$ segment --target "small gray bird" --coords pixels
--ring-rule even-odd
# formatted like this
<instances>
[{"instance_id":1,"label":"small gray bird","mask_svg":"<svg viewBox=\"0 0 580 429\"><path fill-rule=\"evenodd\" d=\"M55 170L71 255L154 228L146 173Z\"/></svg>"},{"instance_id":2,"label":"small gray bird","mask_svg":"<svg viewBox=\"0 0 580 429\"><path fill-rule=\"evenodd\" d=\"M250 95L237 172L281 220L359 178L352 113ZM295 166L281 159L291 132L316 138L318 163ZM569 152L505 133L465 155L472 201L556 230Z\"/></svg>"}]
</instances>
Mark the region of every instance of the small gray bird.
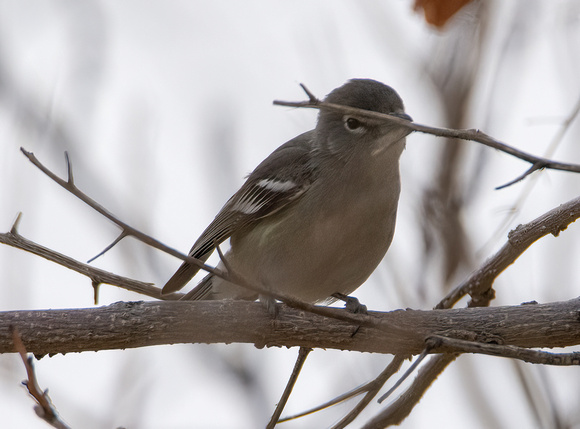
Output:
<instances>
[{"instance_id":1,"label":"small gray bird","mask_svg":"<svg viewBox=\"0 0 580 429\"><path fill-rule=\"evenodd\" d=\"M279 147L252 172L239 190L232 196L192 247L188 255L205 261L220 243L230 238L230 248L224 257L231 269L256 286L288 295L312 303L326 300L336 293L350 294L368 278L383 258L393 238L400 187L399 158L405 146L405 138L412 130L394 123L339 112L324 108L320 110L316 128L298 136ZM411 121L411 117L405 113L402 100L391 87L371 79L352 79L326 96L326 102L389 114ZM209 274L186 296L190 299L239 299L254 300L258 298L257 293ZM185 262L163 287L164 294L179 290L199 271L198 267ZM218 268L225 268L220 261Z\"/></svg>"}]
</instances>

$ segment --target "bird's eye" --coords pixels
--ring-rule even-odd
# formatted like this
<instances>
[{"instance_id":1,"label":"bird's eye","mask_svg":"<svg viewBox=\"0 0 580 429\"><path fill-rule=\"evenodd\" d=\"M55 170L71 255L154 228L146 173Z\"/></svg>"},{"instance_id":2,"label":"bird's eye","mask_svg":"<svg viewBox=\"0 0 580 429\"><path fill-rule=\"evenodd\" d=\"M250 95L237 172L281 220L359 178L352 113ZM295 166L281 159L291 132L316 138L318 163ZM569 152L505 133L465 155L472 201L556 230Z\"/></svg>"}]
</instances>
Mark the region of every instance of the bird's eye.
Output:
<instances>
[{"instance_id":1,"label":"bird's eye","mask_svg":"<svg viewBox=\"0 0 580 429\"><path fill-rule=\"evenodd\" d=\"M344 119L344 124L346 129L350 131L360 130L362 126L363 128L363 123L359 120L355 118L351 117L347 117L345 118Z\"/></svg>"}]
</instances>

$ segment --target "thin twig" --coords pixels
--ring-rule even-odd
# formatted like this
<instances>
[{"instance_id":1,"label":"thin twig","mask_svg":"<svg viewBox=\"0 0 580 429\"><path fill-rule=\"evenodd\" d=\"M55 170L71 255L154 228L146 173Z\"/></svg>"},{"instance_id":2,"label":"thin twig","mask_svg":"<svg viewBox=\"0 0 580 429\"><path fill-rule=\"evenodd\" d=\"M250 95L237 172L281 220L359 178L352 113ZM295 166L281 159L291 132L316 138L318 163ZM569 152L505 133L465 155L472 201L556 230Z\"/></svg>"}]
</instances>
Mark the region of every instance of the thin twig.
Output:
<instances>
[{"instance_id":1,"label":"thin twig","mask_svg":"<svg viewBox=\"0 0 580 429\"><path fill-rule=\"evenodd\" d=\"M320 100L307 88L305 84L301 83L300 84L301 88L302 88L309 98L310 102L314 104L320 103Z\"/></svg>"},{"instance_id":2,"label":"thin twig","mask_svg":"<svg viewBox=\"0 0 580 429\"><path fill-rule=\"evenodd\" d=\"M69 429L69 426L64 423L60 418L48 395L48 390L42 391L38 383L35 372L32 357L28 357L26 349L23 343L17 328L13 326L10 326L14 348L19 354L22 360L26 370L28 380L21 382L27 388L30 395L36 400L37 404L34 408L35 413L42 419L57 429Z\"/></svg>"},{"instance_id":3,"label":"thin twig","mask_svg":"<svg viewBox=\"0 0 580 429\"><path fill-rule=\"evenodd\" d=\"M536 163L534 163L531 167L519 176L512 180L502 185L498 186L494 189L499 190L506 188L515 184L521 181L534 172L539 170L543 168L542 164Z\"/></svg>"},{"instance_id":4,"label":"thin twig","mask_svg":"<svg viewBox=\"0 0 580 429\"><path fill-rule=\"evenodd\" d=\"M499 141L484 133L476 129L454 129L433 127L412 122L390 115L372 111L320 101L289 102L276 100L272 103L276 105L303 108L327 109L349 114L353 114L372 119L392 122L417 132L425 133L437 136L478 142L484 145L501 151L532 164L537 164L539 168L543 168L580 173L580 165L574 164L564 163L533 155L515 148Z\"/></svg>"},{"instance_id":5,"label":"thin twig","mask_svg":"<svg viewBox=\"0 0 580 429\"><path fill-rule=\"evenodd\" d=\"M72 166L68 154L65 154L67 165L67 169L69 173L68 180L63 180L51 171L40 162L33 153L21 148L22 153L29 159L29 161L55 182L99 213L114 223L122 229L122 236L125 237L131 236L148 245L194 265L221 278L221 273L212 267L195 258L190 257L164 244L158 240L136 229L122 221L102 206L79 189L74 183L72 179Z\"/></svg>"},{"instance_id":6,"label":"thin twig","mask_svg":"<svg viewBox=\"0 0 580 429\"><path fill-rule=\"evenodd\" d=\"M412 386L409 388L387 407L361 427L364 429L383 428L392 425L398 425L408 416L438 376L456 359L458 355L454 354L435 355L418 370L418 374L414 380Z\"/></svg>"},{"instance_id":7,"label":"thin twig","mask_svg":"<svg viewBox=\"0 0 580 429\"><path fill-rule=\"evenodd\" d=\"M383 386L390 377L398 371L405 359L400 355L396 355L391 361L387 367L375 379L340 395L327 402L303 412L280 419L279 422L284 422L292 420L312 414L343 402L361 394L365 393L363 399L339 422L332 429L340 429L351 423L362 411Z\"/></svg>"},{"instance_id":8,"label":"thin twig","mask_svg":"<svg viewBox=\"0 0 580 429\"><path fill-rule=\"evenodd\" d=\"M125 231L123 231L115 240L104 249L96 255L88 260L87 263L91 263L92 262L101 256L102 256L108 251L111 249L123 239L128 236L127 235Z\"/></svg>"},{"instance_id":9,"label":"thin twig","mask_svg":"<svg viewBox=\"0 0 580 429\"><path fill-rule=\"evenodd\" d=\"M530 179L532 180L527 181L519 196L512 206L507 210L508 214L502 223L497 229L492 236L484 246L484 248L489 247L491 243L497 241L514 219L519 208L521 208L530 194L537 181L535 179L539 176L535 176ZM571 127L572 123L577 119L580 114L580 96L575 105L558 130L548 146L544 153L544 157L551 157L563 140L564 137Z\"/></svg>"},{"instance_id":10,"label":"thin twig","mask_svg":"<svg viewBox=\"0 0 580 429\"><path fill-rule=\"evenodd\" d=\"M560 366L576 366L580 365L580 352L562 353L552 353L544 351L528 349L511 345L489 344L464 340L436 335L427 339L426 343L432 348L433 352L458 353L474 353L515 359L530 363L536 364Z\"/></svg>"},{"instance_id":11,"label":"thin twig","mask_svg":"<svg viewBox=\"0 0 580 429\"><path fill-rule=\"evenodd\" d=\"M368 405L384 385L400 368L406 357L402 355L395 355L387 367L383 370L381 374L372 381L367 384L367 392L365 395L353 409L335 425L332 429L343 429L355 419Z\"/></svg>"},{"instance_id":12,"label":"thin twig","mask_svg":"<svg viewBox=\"0 0 580 429\"><path fill-rule=\"evenodd\" d=\"M176 293L161 296L161 290L150 283L143 282L114 274L106 271L83 263L65 255L40 245L23 237L18 233L17 228L21 218L21 214L19 214L9 233L0 233L0 243L8 245L31 253L70 269L88 277L93 284L108 284L119 287L148 296L159 299L170 300L178 300L184 294Z\"/></svg>"},{"instance_id":13,"label":"thin twig","mask_svg":"<svg viewBox=\"0 0 580 429\"><path fill-rule=\"evenodd\" d=\"M427 356L431 352L432 346L428 344L424 350L419 356L407 370L388 391L384 394L378 399L378 403L382 403L385 400L406 380L415 370L419 365Z\"/></svg>"},{"instance_id":14,"label":"thin twig","mask_svg":"<svg viewBox=\"0 0 580 429\"><path fill-rule=\"evenodd\" d=\"M273 429L279 421L282 412L288 400L308 355L313 349L305 347L300 347L297 359L284 391L268 424L265 429Z\"/></svg>"}]
</instances>

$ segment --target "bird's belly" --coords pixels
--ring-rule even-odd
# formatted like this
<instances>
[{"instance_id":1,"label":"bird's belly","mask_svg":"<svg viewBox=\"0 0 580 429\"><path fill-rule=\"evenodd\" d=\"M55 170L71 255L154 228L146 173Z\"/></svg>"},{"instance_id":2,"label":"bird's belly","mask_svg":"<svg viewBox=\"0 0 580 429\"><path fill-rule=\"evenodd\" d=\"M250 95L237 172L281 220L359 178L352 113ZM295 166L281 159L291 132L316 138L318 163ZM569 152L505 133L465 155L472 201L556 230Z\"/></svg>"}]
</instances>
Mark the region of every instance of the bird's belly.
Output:
<instances>
[{"instance_id":1,"label":"bird's belly","mask_svg":"<svg viewBox=\"0 0 580 429\"><path fill-rule=\"evenodd\" d=\"M238 254L257 256L240 261L235 258L238 243L232 239L233 268L238 267L246 278L262 287L290 295L308 302L315 302L324 300L337 292L349 294L361 285L370 275L382 259L393 238L395 213L386 212L382 215L392 219L391 223L370 214L362 214L346 207L341 210L333 210L333 216L323 212L317 217L306 218L304 222L291 228L275 219L261 226L262 230L259 234L260 242L256 243L251 240L240 240L239 246L263 246L265 251L256 252L246 249Z\"/></svg>"}]
</instances>

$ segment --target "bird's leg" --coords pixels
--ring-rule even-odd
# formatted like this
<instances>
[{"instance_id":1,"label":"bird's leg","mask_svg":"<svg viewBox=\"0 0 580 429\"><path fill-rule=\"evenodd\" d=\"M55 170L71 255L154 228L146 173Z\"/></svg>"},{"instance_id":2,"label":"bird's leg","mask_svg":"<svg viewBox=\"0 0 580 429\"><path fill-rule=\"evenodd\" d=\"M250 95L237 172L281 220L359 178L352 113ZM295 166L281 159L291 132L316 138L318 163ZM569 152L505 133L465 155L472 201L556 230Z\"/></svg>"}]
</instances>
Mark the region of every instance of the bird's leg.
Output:
<instances>
[{"instance_id":1,"label":"bird's leg","mask_svg":"<svg viewBox=\"0 0 580 429\"><path fill-rule=\"evenodd\" d=\"M332 297L345 302L345 309L350 312L353 313L367 314L367 307L361 303L356 297L348 296L342 293L337 292L337 293L332 294Z\"/></svg>"}]
</instances>

